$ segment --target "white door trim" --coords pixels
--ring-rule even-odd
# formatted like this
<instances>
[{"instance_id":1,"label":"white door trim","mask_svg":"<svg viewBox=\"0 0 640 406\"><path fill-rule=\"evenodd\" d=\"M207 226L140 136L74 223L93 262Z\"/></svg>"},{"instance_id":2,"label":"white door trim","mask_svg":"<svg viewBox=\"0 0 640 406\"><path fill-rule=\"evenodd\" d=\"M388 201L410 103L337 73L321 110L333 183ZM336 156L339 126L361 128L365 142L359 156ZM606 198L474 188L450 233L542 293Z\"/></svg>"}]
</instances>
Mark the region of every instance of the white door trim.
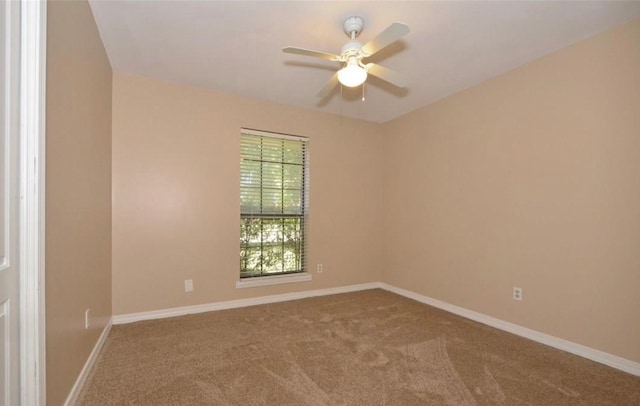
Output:
<instances>
[{"instance_id":1,"label":"white door trim","mask_svg":"<svg viewBox=\"0 0 640 406\"><path fill-rule=\"evenodd\" d=\"M20 109L20 218L19 226L20 242L20 284L21 324L20 335L21 357L21 405L26 406L46 405L45 364L45 352L44 249L45 235L44 231L45 205L45 161L46 53L46 1L34 0L21 0L21 59L20 76L21 80Z\"/></svg>"}]
</instances>

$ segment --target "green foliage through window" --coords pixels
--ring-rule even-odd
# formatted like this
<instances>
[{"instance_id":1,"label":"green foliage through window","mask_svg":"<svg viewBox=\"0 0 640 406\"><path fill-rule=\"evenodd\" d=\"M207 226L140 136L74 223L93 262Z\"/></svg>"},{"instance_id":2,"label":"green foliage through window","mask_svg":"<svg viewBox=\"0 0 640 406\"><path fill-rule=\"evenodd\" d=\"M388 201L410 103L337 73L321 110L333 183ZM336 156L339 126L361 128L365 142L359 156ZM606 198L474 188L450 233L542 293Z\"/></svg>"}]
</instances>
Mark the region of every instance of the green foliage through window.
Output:
<instances>
[{"instance_id":1,"label":"green foliage through window","mask_svg":"<svg viewBox=\"0 0 640 406\"><path fill-rule=\"evenodd\" d=\"M306 138L286 136L249 130L241 130L241 196L240 273L241 278L288 273L303 272L305 263L304 258L305 219L307 179Z\"/></svg>"}]
</instances>

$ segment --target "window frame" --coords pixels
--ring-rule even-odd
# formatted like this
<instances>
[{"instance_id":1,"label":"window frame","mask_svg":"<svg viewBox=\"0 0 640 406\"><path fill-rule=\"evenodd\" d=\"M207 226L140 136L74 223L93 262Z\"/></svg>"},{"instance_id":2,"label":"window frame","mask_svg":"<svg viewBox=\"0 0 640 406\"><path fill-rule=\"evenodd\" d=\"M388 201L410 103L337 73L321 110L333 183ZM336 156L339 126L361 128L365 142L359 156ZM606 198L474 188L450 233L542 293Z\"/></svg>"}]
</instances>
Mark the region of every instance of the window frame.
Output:
<instances>
[{"instance_id":1,"label":"window frame","mask_svg":"<svg viewBox=\"0 0 640 406\"><path fill-rule=\"evenodd\" d=\"M309 180L309 138L300 136L245 128L240 129L240 223L239 280L235 287L260 286L310 280L311 276L307 268L307 238L308 216ZM263 250L264 238L262 221L285 220L292 218L300 221L293 227L299 238L287 243L284 222L280 233L271 234L281 242L282 249L280 263L283 270L279 271L261 269L259 273L251 274L246 274L246 259L243 255L251 244L246 242L244 231L246 219L257 219L260 223L260 243L254 242L254 248L258 246L260 267L265 263L265 254ZM265 184L267 177L263 177L263 169L269 164L276 164L282 166L282 173L276 194L280 194L283 200L279 212L272 213L273 207L263 203ZM286 160L286 141L300 142L301 161L301 177L299 181L300 188L288 189L285 185L285 166L298 164ZM244 145L250 145L251 141L249 137L255 137L260 143L260 177L259 188L248 186L243 179L250 174L245 171L244 163L256 158L251 156L250 152L245 155ZM276 161L263 160L262 152L266 147L262 144L265 140L269 143L278 140L282 141L281 147L282 157ZM295 198L299 198L299 207L300 213L286 212L284 201L285 192L296 191ZM285 270L285 247L293 245L298 244L293 251L295 256L295 270ZM260 200L258 212L255 211L255 203L247 199L247 205L243 207L243 197L255 191L259 189Z\"/></svg>"}]
</instances>

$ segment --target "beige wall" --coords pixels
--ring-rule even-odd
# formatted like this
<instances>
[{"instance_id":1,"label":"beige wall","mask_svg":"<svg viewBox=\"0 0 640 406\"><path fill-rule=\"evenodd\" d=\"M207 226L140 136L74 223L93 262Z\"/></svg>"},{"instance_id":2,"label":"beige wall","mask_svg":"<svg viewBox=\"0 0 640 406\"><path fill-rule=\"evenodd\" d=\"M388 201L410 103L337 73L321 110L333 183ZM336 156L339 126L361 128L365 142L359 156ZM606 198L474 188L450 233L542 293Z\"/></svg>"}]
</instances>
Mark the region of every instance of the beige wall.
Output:
<instances>
[{"instance_id":1,"label":"beige wall","mask_svg":"<svg viewBox=\"0 0 640 406\"><path fill-rule=\"evenodd\" d=\"M382 209L381 168L379 160L382 154L381 128L377 125L201 89L116 73L113 85L113 311L116 315L297 291L325 288L376 281L381 279L381 230L379 220ZM235 289L239 274L239 133L241 127L301 135L310 137L310 199L309 264L313 272L317 263L324 264L324 273L313 273L313 281L257 288ZM195 290L189 294L184 292L184 279L193 279Z\"/></svg>"},{"instance_id":2,"label":"beige wall","mask_svg":"<svg viewBox=\"0 0 640 406\"><path fill-rule=\"evenodd\" d=\"M46 350L47 405L59 405L64 402L111 314L111 91L112 73L87 1L68 2L48 1L47 39L46 218ZM90 309L90 329L84 330L84 311Z\"/></svg>"},{"instance_id":3,"label":"beige wall","mask_svg":"<svg viewBox=\"0 0 640 406\"><path fill-rule=\"evenodd\" d=\"M639 362L640 350L640 176L640 20L561 51L385 125L385 255L384 280L390 284ZM519 303L511 299L513 285L523 288L524 300Z\"/></svg>"}]
</instances>

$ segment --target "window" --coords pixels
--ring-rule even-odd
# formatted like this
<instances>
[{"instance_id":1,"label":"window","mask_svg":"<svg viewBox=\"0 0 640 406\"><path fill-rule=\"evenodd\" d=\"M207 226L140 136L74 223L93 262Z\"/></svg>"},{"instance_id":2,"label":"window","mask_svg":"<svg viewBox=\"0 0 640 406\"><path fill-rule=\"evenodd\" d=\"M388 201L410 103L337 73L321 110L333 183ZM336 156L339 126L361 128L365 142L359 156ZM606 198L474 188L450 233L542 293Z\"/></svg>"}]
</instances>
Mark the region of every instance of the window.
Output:
<instances>
[{"instance_id":1,"label":"window","mask_svg":"<svg viewBox=\"0 0 640 406\"><path fill-rule=\"evenodd\" d=\"M307 173L307 138L251 130L241 129L241 174L240 197L241 205L240 246L240 278L299 273L305 271L305 221L308 184Z\"/></svg>"}]
</instances>

